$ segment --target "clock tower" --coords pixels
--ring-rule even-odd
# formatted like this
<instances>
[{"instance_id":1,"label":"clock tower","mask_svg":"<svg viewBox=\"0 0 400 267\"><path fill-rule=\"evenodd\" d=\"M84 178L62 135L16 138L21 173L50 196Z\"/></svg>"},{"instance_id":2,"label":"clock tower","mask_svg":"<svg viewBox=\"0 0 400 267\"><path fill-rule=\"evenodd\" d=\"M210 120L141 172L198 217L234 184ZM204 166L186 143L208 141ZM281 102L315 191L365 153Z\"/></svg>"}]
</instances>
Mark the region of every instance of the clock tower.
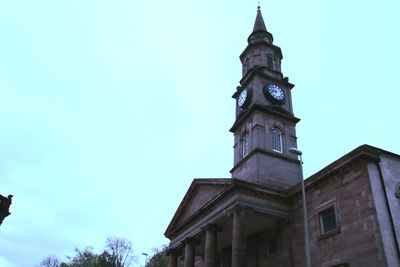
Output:
<instances>
[{"instance_id":1,"label":"clock tower","mask_svg":"<svg viewBox=\"0 0 400 267\"><path fill-rule=\"evenodd\" d=\"M288 148L297 147L295 127L299 119L294 116L291 95L291 89L295 86L290 83L288 78L283 76L281 69L282 52L280 48L273 44L273 35L267 31L259 6L258 8L254 28L248 39L248 45L240 56L242 67L242 78L236 91L232 96L236 101L236 119L230 131L234 134L234 166L231 171L232 177L255 183L281 188L288 188L298 183L300 175L300 167L297 157L289 152Z\"/></svg>"}]
</instances>

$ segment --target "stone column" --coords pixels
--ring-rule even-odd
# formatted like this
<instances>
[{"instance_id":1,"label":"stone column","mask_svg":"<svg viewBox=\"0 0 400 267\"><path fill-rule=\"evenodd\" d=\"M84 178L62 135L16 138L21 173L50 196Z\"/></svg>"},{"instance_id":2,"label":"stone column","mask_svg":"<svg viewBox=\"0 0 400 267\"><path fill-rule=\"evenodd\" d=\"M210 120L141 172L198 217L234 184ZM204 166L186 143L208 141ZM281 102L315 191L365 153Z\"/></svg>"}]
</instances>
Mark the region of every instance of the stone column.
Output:
<instances>
[{"instance_id":1,"label":"stone column","mask_svg":"<svg viewBox=\"0 0 400 267\"><path fill-rule=\"evenodd\" d=\"M177 265L178 261L178 257L177 253L173 250L169 250L168 253L168 267L175 267L179 266Z\"/></svg>"},{"instance_id":2,"label":"stone column","mask_svg":"<svg viewBox=\"0 0 400 267\"><path fill-rule=\"evenodd\" d=\"M216 225L208 225L205 230L206 230L205 245L205 267L217 267L218 262L217 255L217 232L219 231L219 227Z\"/></svg>"},{"instance_id":3,"label":"stone column","mask_svg":"<svg viewBox=\"0 0 400 267\"><path fill-rule=\"evenodd\" d=\"M185 240L185 248L184 263L184 267L194 267L195 257L195 244L193 240L189 239Z\"/></svg>"},{"instance_id":4,"label":"stone column","mask_svg":"<svg viewBox=\"0 0 400 267\"><path fill-rule=\"evenodd\" d=\"M232 267L246 267L247 261L247 242L244 229L245 226L244 221L245 214L245 210L241 209L236 209L232 215L233 224L232 231Z\"/></svg>"}]
</instances>

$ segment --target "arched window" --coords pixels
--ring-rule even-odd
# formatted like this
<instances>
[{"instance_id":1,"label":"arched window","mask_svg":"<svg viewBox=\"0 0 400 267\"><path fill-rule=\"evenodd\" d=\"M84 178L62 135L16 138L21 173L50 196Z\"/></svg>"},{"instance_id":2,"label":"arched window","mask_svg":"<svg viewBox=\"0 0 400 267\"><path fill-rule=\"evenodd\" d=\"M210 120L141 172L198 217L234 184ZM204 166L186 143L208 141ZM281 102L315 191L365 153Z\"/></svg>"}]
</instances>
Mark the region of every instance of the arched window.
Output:
<instances>
[{"instance_id":1,"label":"arched window","mask_svg":"<svg viewBox=\"0 0 400 267\"><path fill-rule=\"evenodd\" d=\"M273 62L273 56L270 54L268 54L267 57L267 67L270 69L274 69Z\"/></svg>"},{"instance_id":2,"label":"arched window","mask_svg":"<svg viewBox=\"0 0 400 267\"><path fill-rule=\"evenodd\" d=\"M246 58L243 64L243 70L242 71L244 75L248 70L249 68L249 58Z\"/></svg>"},{"instance_id":3,"label":"arched window","mask_svg":"<svg viewBox=\"0 0 400 267\"><path fill-rule=\"evenodd\" d=\"M273 151L282 153L282 135L280 130L276 128L272 128L271 130L272 140L272 149Z\"/></svg>"},{"instance_id":4,"label":"arched window","mask_svg":"<svg viewBox=\"0 0 400 267\"><path fill-rule=\"evenodd\" d=\"M242 137L242 156L243 158L249 154L249 133L247 132L245 132Z\"/></svg>"}]
</instances>

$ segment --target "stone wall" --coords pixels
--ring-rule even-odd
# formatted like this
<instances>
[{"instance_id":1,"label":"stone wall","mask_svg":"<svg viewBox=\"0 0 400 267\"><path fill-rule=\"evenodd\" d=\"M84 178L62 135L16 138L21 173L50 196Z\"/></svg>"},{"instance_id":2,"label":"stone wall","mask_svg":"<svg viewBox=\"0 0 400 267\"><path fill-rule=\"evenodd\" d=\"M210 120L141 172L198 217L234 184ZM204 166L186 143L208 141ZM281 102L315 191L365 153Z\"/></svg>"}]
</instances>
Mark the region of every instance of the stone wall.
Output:
<instances>
[{"instance_id":1,"label":"stone wall","mask_svg":"<svg viewBox=\"0 0 400 267\"><path fill-rule=\"evenodd\" d=\"M313 266L329 267L344 263L352 267L374 267L387 266L382 244L377 217L372 194L366 162L358 161L352 165L314 183L307 191L307 204L309 224L311 257ZM293 221L292 225L294 266L298 267L305 266L304 238L301 194L294 197L293 208ZM321 234L320 212L329 207L334 207L337 215L338 229L326 235Z\"/></svg>"},{"instance_id":2,"label":"stone wall","mask_svg":"<svg viewBox=\"0 0 400 267\"><path fill-rule=\"evenodd\" d=\"M377 209L377 215L380 227L380 231L384 246L384 252L388 262L388 266L395 267L400 267L398 248L400 231L400 200L396 196L396 186L400 179L400 160L397 158L384 155L381 158L380 163L376 162L371 162L368 166L370 176L370 180L373 196L374 204Z\"/></svg>"}]
</instances>

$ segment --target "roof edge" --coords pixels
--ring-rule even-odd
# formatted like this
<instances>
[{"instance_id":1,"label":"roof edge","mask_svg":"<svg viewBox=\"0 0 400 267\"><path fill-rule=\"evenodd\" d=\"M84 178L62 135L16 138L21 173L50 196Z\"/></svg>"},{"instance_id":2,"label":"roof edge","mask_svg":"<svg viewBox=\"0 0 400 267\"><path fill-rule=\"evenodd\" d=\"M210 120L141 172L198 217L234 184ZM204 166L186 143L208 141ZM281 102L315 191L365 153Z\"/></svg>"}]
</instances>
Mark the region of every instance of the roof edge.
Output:
<instances>
[{"instance_id":1,"label":"roof edge","mask_svg":"<svg viewBox=\"0 0 400 267\"><path fill-rule=\"evenodd\" d=\"M379 162L380 160L380 155L383 153L400 158L400 155L372 146L364 144L349 152L343 156L331 163L322 169L305 179L305 188L310 187L319 181L325 179L333 173L342 169L346 167L352 163L356 160L363 159L368 159L372 161ZM297 193L301 190L300 187L300 183L297 184L288 190L290 196Z\"/></svg>"}]
</instances>

